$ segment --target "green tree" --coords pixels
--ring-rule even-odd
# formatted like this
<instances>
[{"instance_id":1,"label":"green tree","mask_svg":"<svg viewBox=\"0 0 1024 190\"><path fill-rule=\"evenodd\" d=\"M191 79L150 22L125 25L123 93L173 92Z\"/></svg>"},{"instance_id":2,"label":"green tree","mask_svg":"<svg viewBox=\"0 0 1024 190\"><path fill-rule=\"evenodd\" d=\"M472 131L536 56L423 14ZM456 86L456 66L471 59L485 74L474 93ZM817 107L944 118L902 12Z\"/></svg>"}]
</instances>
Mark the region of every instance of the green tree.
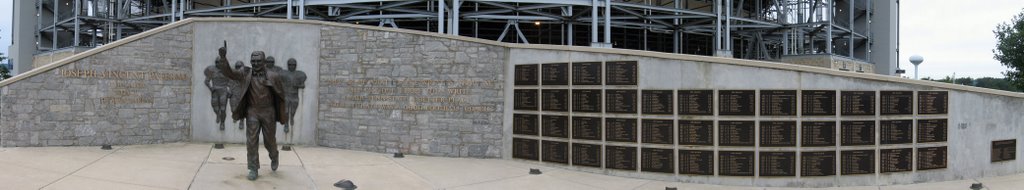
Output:
<instances>
[{"instance_id":1,"label":"green tree","mask_svg":"<svg viewBox=\"0 0 1024 190\"><path fill-rule=\"evenodd\" d=\"M11 77L9 69L5 66L0 66L0 80L3 80ZM0 53L0 62L2 62L8 58L2 53Z\"/></svg>"},{"instance_id":2,"label":"green tree","mask_svg":"<svg viewBox=\"0 0 1024 190\"><path fill-rule=\"evenodd\" d=\"M1009 81L1011 81L1018 89L1024 89L1024 10L1012 18L1009 22L999 24L994 31L997 39L997 48L993 50L995 59L999 61L1005 66L1011 68L1003 73Z\"/></svg>"}]
</instances>

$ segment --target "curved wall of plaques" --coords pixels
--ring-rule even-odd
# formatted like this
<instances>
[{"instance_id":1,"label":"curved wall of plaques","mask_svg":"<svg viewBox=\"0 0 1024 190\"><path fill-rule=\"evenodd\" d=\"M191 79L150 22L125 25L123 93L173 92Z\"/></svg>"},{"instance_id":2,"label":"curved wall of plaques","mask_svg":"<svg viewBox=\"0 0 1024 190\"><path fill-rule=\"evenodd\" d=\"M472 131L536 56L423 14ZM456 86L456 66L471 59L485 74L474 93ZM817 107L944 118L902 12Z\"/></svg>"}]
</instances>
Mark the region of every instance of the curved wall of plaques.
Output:
<instances>
[{"instance_id":1,"label":"curved wall of plaques","mask_svg":"<svg viewBox=\"0 0 1024 190\"><path fill-rule=\"evenodd\" d=\"M963 159L963 155L949 151L967 151L970 147L950 139L951 123L971 123L955 116L956 110L958 92L953 90L760 68L624 55L571 52L543 52L532 50L513 50L511 74L511 159L598 173L665 180L733 185L819 187L861 185L899 184L960 179L978 171L957 173L970 168L952 167L950 159ZM1005 124L998 127L1020 127L1023 122L1018 118L990 115ZM989 137L977 140L986 142L1020 136L1020 130L1008 129L1012 134L1007 137ZM1020 105L1021 99L1012 99L1011 104ZM1013 169L1005 173L1017 173L1020 169ZM996 161L985 164L1001 165Z\"/></svg>"}]
</instances>

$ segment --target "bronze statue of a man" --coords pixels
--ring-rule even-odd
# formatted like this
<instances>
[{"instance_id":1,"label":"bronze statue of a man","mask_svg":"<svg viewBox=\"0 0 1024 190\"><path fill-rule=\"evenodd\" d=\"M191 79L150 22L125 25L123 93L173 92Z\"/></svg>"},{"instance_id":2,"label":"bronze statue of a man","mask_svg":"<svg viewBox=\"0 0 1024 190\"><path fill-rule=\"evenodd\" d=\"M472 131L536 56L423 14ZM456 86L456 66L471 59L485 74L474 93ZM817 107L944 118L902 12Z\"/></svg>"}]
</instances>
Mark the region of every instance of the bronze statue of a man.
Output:
<instances>
[{"instance_id":1,"label":"bronze statue of a man","mask_svg":"<svg viewBox=\"0 0 1024 190\"><path fill-rule=\"evenodd\" d=\"M216 61L216 65L226 77L241 84L239 90L235 91L240 98L236 98L238 107L232 108L233 120L245 119L246 127L248 168L249 170L248 179L253 180L257 179L259 166L258 149L259 135L262 131L265 147L268 151L271 162L271 170L276 171L279 162L275 135L277 122L284 124L290 120L286 108L284 79L279 74L268 69L265 60L265 54L261 51L252 52L250 62L251 68L245 67L239 70L232 70L226 57L227 47L225 40L224 46L218 50L219 56Z\"/></svg>"},{"instance_id":2,"label":"bronze statue of a man","mask_svg":"<svg viewBox=\"0 0 1024 190\"><path fill-rule=\"evenodd\" d=\"M225 126L226 111L225 110L228 103L228 97L230 96L229 85L230 82L216 66L212 65L205 68L204 73L206 78L203 83L211 90L211 104L216 116L216 121L219 125L219 130L224 130Z\"/></svg>"},{"instance_id":3,"label":"bronze statue of a man","mask_svg":"<svg viewBox=\"0 0 1024 190\"><path fill-rule=\"evenodd\" d=\"M294 58L290 58L287 62L287 70L282 72L282 74L287 80L286 96L285 99L287 103L288 113L290 118L295 118L295 114L299 105L299 90L305 87L304 83L307 77L305 73L297 70L297 62ZM291 121L284 125L284 132L288 134L290 126L294 125L294 119L291 120Z\"/></svg>"}]
</instances>

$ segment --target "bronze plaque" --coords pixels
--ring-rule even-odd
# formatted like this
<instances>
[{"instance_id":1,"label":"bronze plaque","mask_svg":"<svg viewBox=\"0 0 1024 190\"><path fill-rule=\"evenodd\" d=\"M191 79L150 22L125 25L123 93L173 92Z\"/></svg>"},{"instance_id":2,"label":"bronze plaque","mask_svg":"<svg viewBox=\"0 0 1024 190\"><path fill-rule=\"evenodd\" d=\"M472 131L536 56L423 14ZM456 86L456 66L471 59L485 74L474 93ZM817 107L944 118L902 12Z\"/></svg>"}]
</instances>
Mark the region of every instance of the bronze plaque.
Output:
<instances>
[{"instance_id":1,"label":"bronze plaque","mask_svg":"<svg viewBox=\"0 0 1024 190\"><path fill-rule=\"evenodd\" d=\"M875 91L841 91L841 115L875 115Z\"/></svg>"},{"instance_id":2,"label":"bronze plaque","mask_svg":"<svg viewBox=\"0 0 1024 190\"><path fill-rule=\"evenodd\" d=\"M602 97L601 90L597 89L572 89L572 112L581 112L600 113L602 108Z\"/></svg>"},{"instance_id":3,"label":"bronze plaque","mask_svg":"<svg viewBox=\"0 0 1024 190\"><path fill-rule=\"evenodd\" d=\"M908 115L913 114L913 91L881 91L879 100L880 106L879 110L881 115Z\"/></svg>"},{"instance_id":4,"label":"bronze plaque","mask_svg":"<svg viewBox=\"0 0 1024 190\"><path fill-rule=\"evenodd\" d=\"M569 90L563 89L542 89L541 92L541 110L546 111L569 111Z\"/></svg>"},{"instance_id":5,"label":"bronze plaque","mask_svg":"<svg viewBox=\"0 0 1024 190\"><path fill-rule=\"evenodd\" d=\"M514 89L514 110L524 110L537 111L539 107L538 104L538 90L534 89Z\"/></svg>"},{"instance_id":6,"label":"bronze plaque","mask_svg":"<svg viewBox=\"0 0 1024 190\"><path fill-rule=\"evenodd\" d=\"M947 167L947 147L943 146L944 147L935 147L921 148L917 148L917 170L941 169Z\"/></svg>"},{"instance_id":7,"label":"bronze plaque","mask_svg":"<svg viewBox=\"0 0 1024 190\"><path fill-rule=\"evenodd\" d=\"M850 150L848 151L841 151L841 175L866 174L871 174L875 173L875 150Z\"/></svg>"},{"instance_id":8,"label":"bronze plaque","mask_svg":"<svg viewBox=\"0 0 1024 190\"><path fill-rule=\"evenodd\" d=\"M568 116L543 115L541 118L541 136L552 137L568 138L569 127Z\"/></svg>"},{"instance_id":9,"label":"bronze plaque","mask_svg":"<svg viewBox=\"0 0 1024 190\"><path fill-rule=\"evenodd\" d=\"M678 90L678 107L679 115L714 115L713 108L713 98L714 94L713 90Z\"/></svg>"},{"instance_id":10,"label":"bronze plaque","mask_svg":"<svg viewBox=\"0 0 1024 190\"><path fill-rule=\"evenodd\" d=\"M719 121L719 146L754 146L755 144L754 140L755 134L754 128L755 124L754 121Z\"/></svg>"},{"instance_id":11,"label":"bronze plaque","mask_svg":"<svg viewBox=\"0 0 1024 190\"><path fill-rule=\"evenodd\" d=\"M819 152L801 152L801 176L831 176L836 174L836 151L821 151Z\"/></svg>"},{"instance_id":12,"label":"bronze plaque","mask_svg":"<svg viewBox=\"0 0 1024 190\"><path fill-rule=\"evenodd\" d=\"M946 114L948 110L948 91L918 91L918 114Z\"/></svg>"},{"instance_id":13,"label":"bronze plaque","mask_svg":"<svg viewBox=\"0 0 1024 190\"><path fill-rule=\"evenodd\" d=\"M559 163L568 164L569 148L567 142L551 141L542 141L542 161L547 162L554 162Z\"/></svg>"},{"instance_id":14,"label":"bronze plaque","mask_svg":"<svg viewBox=\"0 0 1024 190\"><path fill-rule=\"evenodd\" d=\"M641 148L641 171L648 172L674 173L675 167L674 155L672 149L646 148Z\"/></svg>"},{"instance_id":15,"label":"bronze plaque","mask_svg":"<svg viewBox=\"0 0 1024 190\"><path fill-rule=\"evenodd\" d=\"M793 90L762 90L760 94L760 115L777 116L796 116L797 91Z\"/></svg>"},{"instance_id":16,"label":"bronze plaque","mask_svg":"<svg viewBox=\"0 0 1024 190\"><path fill-rule=\"evenodd\" d=\"M875 121L841 121L841 145L844 146L871 145L875 145Z\"/></svg>"},{"instance_id":17,"label":"bronze plaque","mask_svg":"<svg viewBox=\"0 0 1024 190\"><path fill-rule=\"evenodd\" d=\"M755 113L755 90L719 90L719 115L742 115L753 116Z\"/></svg>"},{"instance_id":18,"label":"bronze plaque","mask_svg":"<svg viewBox=\"0 0 1024 190\"><path fill-rule=\"evenodd\" d=\"M880 149L880 163L879 168L882 173L911 171L913 155L913 148L902 148L898 149Z\"/></svg>"},{"instance_id":19,"label":"bronze plaque","mask_svg":"<svg viewBox=\"0 0 1024 190\"><path fill-rule=\"evenodd\" d=\"M832 121L802 121L801 126L801 146L806 147L827 147L836 145L836 122Z\"/></svg>"},{"instance_id":20,"label":"bronze plaque","mask_svg":"<svg viewBox=\"0 0 1024 190\"><path fill-rule=\"evenodd\" d=\"M760 146L765 147L795 147L797 144L797 138L796 121L760 121Z\"/></svg>"},{"instance_id":21,"label":"bronze plaque","mask_svg":"<svg viewBox=\"0 0 1024 190\"><path fill-rule=\"evenodd\" d=\"M679 128L678 131L678 141L679 145L702 145L711 146L715 144L713 144L714 122L710 120L680 120L678 123Z\"/></svg>"},{"instance_id":22,"label":"bronze plaque","mask_svg":"<svg viewBox=\"0 0 1024 190\"><path fill-rule=\"evenodd\" d=\"M728 176L754 176L754 165L755 163L754 152L750 151L719 151L719 156L718 160L719 166L719 175Z\"/></svg>"},{"instance_id":23,"label":"bronze plaque","mask_svg":"<svg viewBox=\"0 0 1024 190\"><path fill-rule=\"evenodd\" d=\"M602 79L602 66L600 62L582 62L580 63L572 63L572 85L601 85Z\"/></svg>"},{"instance_id":24,"label":"bronze plaque","mask_svg":"<svg viewBox=\"0 0 1024 190\"><path fill-rule=\"evenodd\" d=\"M612 169L631 170L635 170L637 163L637 147L611 146L605 146L606 157L606 168Z\"/></svg>"},{"instance_id":25,"label":"bronze plaque","mask_svg":"<svg viewBox=\"0 0 1024 190\"><path fill-rule=\"evenodd\" d=\"M575 139L598 140L602 140L602 130L601 126L602 122L601 118L595 117L572 117L572 138Z\"/></svg>"},{"instance_id":26,"label":"bronze plaque","mask_svg":"<svg viewBox=\"0 0 1024 190\"><path fill-rule=\"evenodd\" d=\"M641 127L642 131L641 135L643 135L641 139L643 143L662 144L674 144L673 120L663 120L645 119L641 121Z\"/></svg>"},{"instance_id":27,"label":"bronze plaque","mask_svg":"<svg viewBox=\"0 0 1024 190\"><path fill-rule=\"evenodd\" d=\"M535 160L535 161L539 159L539 141L534 139L513 138L513 158L525 159L530 160Z\"/></svg>"},{"instance_id":28,"label":"bronze plaque","mask_svg":"<svg viewBox=\"0 0 1024 190\"><path fill-rule=\"evenodd\" d=\"M617 62L606 62L607 76L606 85L637 85L638 71L638 66L636 61L621 61Z\"/></svg>"},{"instance_id":29,"label":"bronze plaque","mask_svg":"<svg viewBox=\"0 0 1024 190\"><path fill-rule=\"evenodd\" d=\"M682 174L710 175L714 175L714 151L696 150L679 150L679 173Z\"/></svg>"},{"instance_id":30,"label":"bronze plaque","mask_svg":"<svg viewBox=\"0 0 1024 190\"><path fill-rule=\"evenodd\" d=\"M947 141L947 136L948 130L947 119L922 119L917 121L917 143L938 142L943 142Z\"/></svg>"},{"instance_id":31,"label":"bronze plaque","mask_svg":"<svg viewBox=\"0 0 1024 190\"><path fill-rule=\"evenodd\" d=\"M513 134L528 135L538 135L538 116L530 114L514 114L513 119Z\"/></svg>"},{"instance_id":32,"label":"bronze plaque","mask_svg":"<svg viewBox=\"0 0 1024 190\"><path fill-rule=\"evenodd\" d=\"M835 113L836 99L836 91L828 90L805 90L800 92L802 97L801 103L802 115L817 116L834 116L836 112Z\"/></svg>"},{"instance_id":33,"label":"bronze plaque","mask_svg":"<svg viewBox=\"0 0 1024 190\"><path fill-rule=\"evenodd\" d=\"M641 93L641 106L643 114L658 114L673 115L673 91L669 90L642 90Z\"/></svg>"},{"instance_id":34,"label":"bronze plaque","mask_svg":"<svg viewBox=\"0 0 1024 190\"><path fill-rule=\"evenodd\" d=\"M605 98L607 103L606 108L606 112L611 113L629 113L633 114L637 113L637 90L606 90Z\"/></svg>"},{"instance_id":35,"label":"bronze plaque","mask_svg":"<svg viewBox=\"0 0 1024 190\"><path fill-rule=\"evenodd\" d=\"M1004 161L1015 160L1017 150L1016 139L1012 139L1008 140L992 141L991 162L997 162Z\"/></svg>"},{"instance_id":36,"label":"bronze plaque","mask_svg":"<svg viewBox=\"0 0 1024 190\"><path fill-rule=\"evenodd\" d=\"M538 65L530 64L532 65L516 65L514 70L514 85L538 85Z\"/></svg>"},{"instance_id":37,"label":"bronze plaque","mask_svg":"<svg viewBox=\"0 0 1024 190\"><path fill-rule=\"evenodd\" d=\"M795 152L760 152L759 165L759 176L796 176L796 156Z\"/></svg>"},{"instance_id":38,"label":"bronze plaque","mask_svg":"<svg viewBox=\"0 0 1024 190\"><path fill-rule=\"evenodd\" d=\"M633 143L637 142L637 127L636 119L612 118L606 118L605 121L606 134L605 135L606 141L625 142L629 142Z\"/></svg>"},{"instance_id":39,"label":"bronze plaque","mask_svg":"<svg viewBox=\"0 0 1024 190\"><path fill-rule=\"evenodd\" d=\"M590 144L586 144L572 143L572 165L578 166L601 167L601 145Z\"/></svg>"},{"instance_id":40,"label":"bronze plaque","mask_svg":"<svg viewBox=\"0 0 1024 190\"><path fill-rule=\"evenodd\" d=\"M880 144L908 144L912 143L913 137L913 133L912 120L880 120L879 134Z\"/></svg>"},{"instance_id":41,"label":"bronze plaque","mask_svg":"<svg viewBox=\"0 0 1024 190\"><path fill-rule=\"evenodd\" d=\"M541 85L568 85L569 72L568 63L550 63L546 64L541 64Z\"/></svg>"}]
</instances>

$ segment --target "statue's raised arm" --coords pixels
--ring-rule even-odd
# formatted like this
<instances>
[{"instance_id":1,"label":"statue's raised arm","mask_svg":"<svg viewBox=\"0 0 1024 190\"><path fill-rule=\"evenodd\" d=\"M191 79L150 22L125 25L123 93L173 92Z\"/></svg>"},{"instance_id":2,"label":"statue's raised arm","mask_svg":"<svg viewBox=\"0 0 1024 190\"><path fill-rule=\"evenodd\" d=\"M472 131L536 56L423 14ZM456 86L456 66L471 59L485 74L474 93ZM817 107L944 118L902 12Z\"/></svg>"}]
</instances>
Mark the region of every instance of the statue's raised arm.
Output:
<instances>
[{"instance_id":1,"label":"statue's raised arm","mask_svg":"<svg viewBox=\"0 0 1024 190\"><path fill-rule=\"evenodd\" d=\"M227 44L225 39L223 46L218 49L218 57L215 63L216 67L228 78L235 80L242 80L244 76L240 71L233 70L230 65L226 57L227 49Z\"/></svg>"}]
</instances>

